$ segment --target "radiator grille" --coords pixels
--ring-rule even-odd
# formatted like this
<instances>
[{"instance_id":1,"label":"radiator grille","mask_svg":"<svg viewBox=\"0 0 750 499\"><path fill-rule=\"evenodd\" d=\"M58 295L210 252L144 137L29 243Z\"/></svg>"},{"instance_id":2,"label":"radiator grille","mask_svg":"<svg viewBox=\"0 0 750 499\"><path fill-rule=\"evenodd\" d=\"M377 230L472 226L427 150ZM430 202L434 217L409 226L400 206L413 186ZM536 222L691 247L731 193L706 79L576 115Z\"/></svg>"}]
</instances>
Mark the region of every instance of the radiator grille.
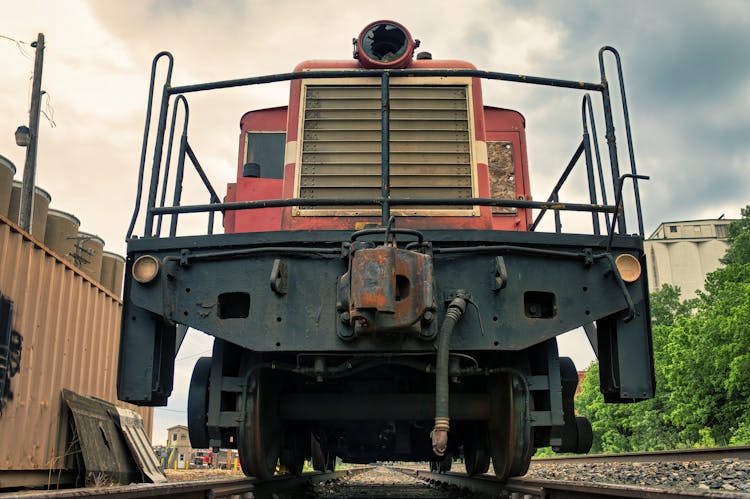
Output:
<instances>
[{"instance_id":1,"label":"radiator grille","mask_svg":"<svg viewBox=\"0 0 750 499\"><path fill-rule=\"evenodd\" d=\"M391 85L390 92L390 173L391 196L395 198L472 198L472 167L467 86L413 86ZM381 194L381 91L379 86L352 86L310 85L306 87L302 143L300 197L315 199L379 198ZM471 211L471 206L412 206L403 208L411 212L421 209ZM349 211L364 212L368 209L361 207L337 208ZM301 211L321 210L321 207L301 207Z\"/></svg>"}]
</instances>

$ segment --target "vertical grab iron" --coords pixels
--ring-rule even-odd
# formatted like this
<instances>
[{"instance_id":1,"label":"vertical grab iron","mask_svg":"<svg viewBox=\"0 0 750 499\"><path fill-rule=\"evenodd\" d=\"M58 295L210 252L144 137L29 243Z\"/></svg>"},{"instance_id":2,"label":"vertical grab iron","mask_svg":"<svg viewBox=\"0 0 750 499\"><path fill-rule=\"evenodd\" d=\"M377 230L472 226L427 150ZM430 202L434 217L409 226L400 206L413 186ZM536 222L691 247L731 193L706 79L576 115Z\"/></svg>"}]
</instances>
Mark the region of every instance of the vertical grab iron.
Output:
<instances>
[{"instance_id":1,"label":"vertical grab iron","mask_svg":"<svg viewBox=\"0 0 750 499\"><path fill-rule=\"evenodd\" d=\"M156 71L159 60L163 57L167 57L168 61L168 65L165 86L165 91L170 84L174 61L172 54L166 51L161 51L153 59L150 78L147 107L144 129L142 147L140 160L137 186L135 204L133 213L126 236L126 241L130 240L132 236L140 209L140 205L143 188L143 183L145 172L145 163L148 146L148 141L153 103L153 98L155 83ZM149 216L148 211L146 216Z\"/></svg>"}]
</instances>

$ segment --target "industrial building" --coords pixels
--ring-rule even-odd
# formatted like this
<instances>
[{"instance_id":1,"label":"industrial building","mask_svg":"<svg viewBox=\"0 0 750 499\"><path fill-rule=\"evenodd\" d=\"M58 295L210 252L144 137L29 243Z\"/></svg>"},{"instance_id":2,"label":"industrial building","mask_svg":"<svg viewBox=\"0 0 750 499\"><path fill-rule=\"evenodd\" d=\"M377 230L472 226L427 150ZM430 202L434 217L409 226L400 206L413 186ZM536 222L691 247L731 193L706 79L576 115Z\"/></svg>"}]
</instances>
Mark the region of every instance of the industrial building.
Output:
<instances>
[{"instance_id":1,"label":"industrial building","mask_svg":"<svg viewBox=\"0 0 750 499\"><path fill-rule=\"evenodd\" d=\"M720 259L724 256L728 247L728 226L733 220L721 218L700 220L668 222L662 223L644 243L648 266L649 289L654 292L666 283L680 288L682 300L697 297L696 290L703 290L706 275L722 266Z\"/></svg>"}]
</instances>

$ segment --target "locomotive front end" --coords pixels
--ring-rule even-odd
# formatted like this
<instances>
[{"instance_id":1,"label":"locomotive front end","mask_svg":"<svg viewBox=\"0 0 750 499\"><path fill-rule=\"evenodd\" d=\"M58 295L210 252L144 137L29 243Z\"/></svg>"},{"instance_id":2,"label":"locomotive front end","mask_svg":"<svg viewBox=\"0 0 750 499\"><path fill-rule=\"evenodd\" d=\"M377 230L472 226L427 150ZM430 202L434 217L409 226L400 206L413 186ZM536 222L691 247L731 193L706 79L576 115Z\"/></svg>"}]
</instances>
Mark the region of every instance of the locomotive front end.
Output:
<instances>
[{"instance_id":1,"label":"locomotive front end","mask_svg":"<svg viewBox=\"0 0 750 499\"><path fill-rule=\"evenodd\" d=\"M400 23L380 20L365 27L355 40L353 61L306 61L282 78L290 80L289 106L249 111L242 118L237 172L223 201L210 184L187 137L187 92L279 80L280 75L180 87L167 82L158 135L165 136L169 97L186 110L173 206L156 203L160 183L168 180L159 152L154 158L144 237L129 239L118 383L120 399L142 405L164 405L171 392L175 357L188 326L215 336L212 356L198 360L192 377L188 405L189 434L194 447L237 447L244 472L264 479L273 475L278 463L297 474L308 457L319 470L334 467L337 457L351 463L381 460L430 461L433 469L448 470L453 458L463 456L468 474L485 473L491 464L498 478L525 474L534 448L549 446L560 452L587 452L593 435L587 421L574 415L573 398L579 378L573 361L558 354L556 336L584 326L601 361L601 387L608 402L630 402L653 397L654 382L643 236L627 234L621 194L625 185L641 178L634 170L620 176L616 159L612 160L614 204L607 204L604 184L595 182L592 142L587 131L549 201L531 200L524 117L515 111L483 104L482 81L508 81L602 92L608 135L614 131L606 82L588 83L483 71L464 61L431 59ZM563 233L559 221L551 232L538 231L540 219L548 212L591 212L591 233ZM582 157L588 172L590 199L583 203L560 202L558 189ZM211 204L186 206L180 204L182 169L192 162L209 190ZM178 217L201 211L209 213L208 235L177 236ZM225 234L212 234L214 213L223 213ZM171 217L169 237L160 237L162 217ZM617 158L616 143L609 141L610 157Z\"/></svg>"}]
</instances>

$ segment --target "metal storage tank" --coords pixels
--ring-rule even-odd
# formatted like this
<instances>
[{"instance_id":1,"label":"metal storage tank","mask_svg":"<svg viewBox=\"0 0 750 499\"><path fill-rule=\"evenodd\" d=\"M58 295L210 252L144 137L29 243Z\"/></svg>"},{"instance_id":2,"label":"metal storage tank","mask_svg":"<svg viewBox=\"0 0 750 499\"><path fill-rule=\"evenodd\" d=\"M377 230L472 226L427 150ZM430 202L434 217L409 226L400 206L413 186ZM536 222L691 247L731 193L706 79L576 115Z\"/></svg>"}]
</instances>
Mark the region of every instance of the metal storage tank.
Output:
<instances>
[{"instance_id":1,"label":"metal storage tank","mask_svg":"<svg viewBox=\"0 0 750 499\"><path fill-rule=\"evenodd\" d=\"M51 198L50 194L42 188L35 186L35 191L33 203L33 208L31 234L40 241L44 240L46 228L46 222L47 214ZM8 217L12 222L19 223L22 182L18 181L13 181L9 211Z\"/></svg>"},{"instance_id":2,"label":"metal storage tank","mask_svg":"<svg viewBox=\"0 0 750 499\"><path fill-rule=\"evenodd\" d=\"M10 205L13 179L16 172L15 165L7 158L1 155L0 156L0 215L7 217Z\"/></svg>"},{"instance_id":3,"label":"metal storage tank","mask_svg":"<svg viewBox=\"0 0 750 499\"><path fill-rule=\"evenodd\" d=\"M125 263L125 258L115 253L103 251L101 278L100 279L101 284L117 296L121 298Z\"/></svg>"},{"instance_id":4,"label":"metal storage tank","mask_svg":"<svg viewBox=\"0 0 750 499\"><path fill-rule=\"evenodd\" d=\"M74 262L73 256L76 250L76 244L80 222L78 218L71 214L55 209L49 209L47 216L44 244L63 258L70 262Z\"/></svg>"},{"instance_id":5,"label":"metal storage tank","mask_svg":"<svg viewBox=\"0 0 750 499\"><path fill-rule=\"evenodd\" d=\"M99 236L92 234L83 232L79 232L77 237L75 263L81 270L89 275L94 280L98 282L101 276L104 241Z\"/></svg>"},{"instance_id":6,"label":"metal storage tank","mask_svg":"<svg viewBox=\"0 0 750 499\"><path fill-rule=\"evenodd\" d=\"M68 431L68 412L63 410L61 392L64 387L86 396L93 396L134 410L143 416L147 436L151 434L153 423L153 408L140 408L117 402L116 381L122 302L83 273L13 225L0 220L0 295L13 304L11 310L3 309L0 321L12 328L11 357L17 361L0 397L0 488L65 483L71 476L67 437Z\"/></svg>"}]
</instances>

